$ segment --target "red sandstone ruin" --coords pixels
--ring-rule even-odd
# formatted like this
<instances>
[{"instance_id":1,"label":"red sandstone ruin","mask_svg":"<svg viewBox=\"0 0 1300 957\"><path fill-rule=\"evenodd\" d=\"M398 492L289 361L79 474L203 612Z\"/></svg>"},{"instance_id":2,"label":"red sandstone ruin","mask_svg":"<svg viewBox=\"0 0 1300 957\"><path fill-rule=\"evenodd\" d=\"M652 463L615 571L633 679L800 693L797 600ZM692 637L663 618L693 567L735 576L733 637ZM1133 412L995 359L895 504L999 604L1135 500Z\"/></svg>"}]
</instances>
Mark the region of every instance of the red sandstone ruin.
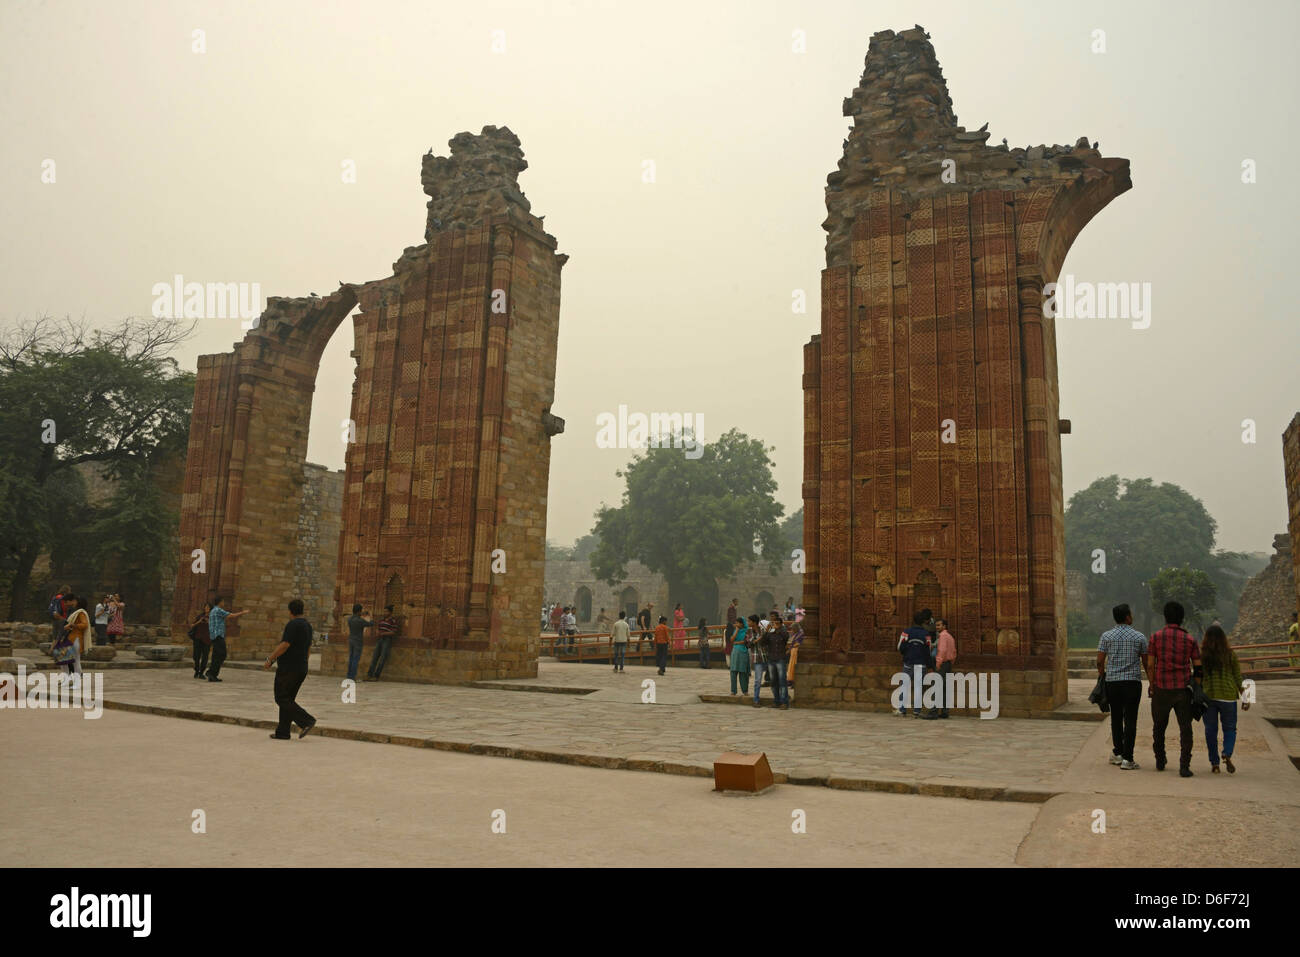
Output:
<instances>
[{"instance_id":1,"label":"red sandstone ruin","mask_svg":"<svg viewBox=\"0 0 1300 957\"><path fill-rule=\"evenodd\" d=\"M518 187L517 175L528 166L511 130L486 127L479 136L464 132L450 140L450 157L424 156L421 183L430 197L425 244L406 250L387 279L345 284L327 298L271 298L258 324L231 352L199 359L180 525L182 559L175 591L173 629L183 633L194 610L215 592L229 597L227 608L252 610L229 626L231 658L260 658L277 643L296 589L292 570L310 411L320 357L329 339L354 308L356 376L351 389L355 440L347 448L335 613L345 614L355 600L373 611L391 602L404 623L384 676L441 682L535 675L539 641L535 617L542 600L550 437L564 427L550 412L554 390L561 268L566 260ZM323 673L343 674L347 644L332 637L323 654ZM192 549L206 551L206 572L192 572Z\"/></svg>"},{"instance_id":2,"label":"red sandstone ruin","mask_svg":"<svg viewBox=\"0 0 1300 957\"><path fill-rule=\"evenodd\" d=\"M1066 700L1064 549L1060 435L1054 322L1042 316L1043 288L1056 280L1071 242L1094 215L1130 185L1128 160L1103 157L1082 138L1073 146L989 147L989 134L959 127L929 36L919 28L873 35L860 84L843 106L854 122L838 170L827 178L827 264L822 276L821 332L805 347L805 603L811 640L799 660L799 692L813 703L869 709L888 708L889 676L898 670L897 635L921 606L949 619L958 642L959 670L1000 672L1003 716L1049 711Z\"/></svg>"}]
</instances>

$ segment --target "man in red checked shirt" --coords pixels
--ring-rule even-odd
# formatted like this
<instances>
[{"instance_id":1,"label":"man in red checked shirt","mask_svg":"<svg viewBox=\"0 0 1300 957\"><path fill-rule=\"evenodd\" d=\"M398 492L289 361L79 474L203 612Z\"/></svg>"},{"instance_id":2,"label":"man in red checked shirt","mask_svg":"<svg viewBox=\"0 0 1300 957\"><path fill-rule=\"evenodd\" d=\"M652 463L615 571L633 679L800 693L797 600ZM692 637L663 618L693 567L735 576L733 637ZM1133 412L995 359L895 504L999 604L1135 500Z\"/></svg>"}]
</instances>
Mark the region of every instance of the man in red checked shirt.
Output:
<instances>
[{"instance_id":1,"label":"man in red checked shirt","mask_svg":"<svg viewBox=\"0 0 1300 957\"><path fill-rule=\"evenodd\" d=\"M1150 682L1148 690L1153 718L1153 746L1157 772L1166 768L1165 737L1171 708L1177 719L1180 732L1180 777L1192 777L1190 766L1193 740L1190 683L1194 674L1197 684L1201 678L1200 654L1196 643L1182 627L1184 608L1179 602L1171 601L1164 605L1165 627L1151 636L1147 653L1141 657Z\"/></svg>"}]
</instances>

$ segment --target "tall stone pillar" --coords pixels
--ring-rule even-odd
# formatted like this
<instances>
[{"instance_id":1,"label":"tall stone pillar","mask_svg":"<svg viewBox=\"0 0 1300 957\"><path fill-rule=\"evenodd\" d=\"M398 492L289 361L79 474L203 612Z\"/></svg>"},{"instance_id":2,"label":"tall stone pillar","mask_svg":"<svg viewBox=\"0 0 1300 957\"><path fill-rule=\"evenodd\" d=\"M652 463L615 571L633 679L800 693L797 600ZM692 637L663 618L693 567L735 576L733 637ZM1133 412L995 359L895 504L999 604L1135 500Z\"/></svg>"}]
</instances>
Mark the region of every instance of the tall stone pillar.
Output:
<instances>
[{"instance_id":1,"label":"tall stone pillar","mask_svg":"<svg viewBox=\"0 0 1300 957\"><path fill-rule=\"evenodd\" d=\"M810 556L803 603L817 611L808 671L798 679L814 703L887 708L890 675L897 670L896 639L915 611L927 607L950 622L964 670L999 672L1004 714L1048 712L1065 700L1063 495L1054 325L1043 313L1044 286L1055 281L1070 243L1093 215L1130 185L1127 160L1104 158L1082 138L1074 146L988 147L989 134L959 127L928 35L921 28L872 36L860 85L843 105L853 122L838 171L828 176L821 329L805 351L805 439L805 542Z\"/></svg>"}]
</instances>

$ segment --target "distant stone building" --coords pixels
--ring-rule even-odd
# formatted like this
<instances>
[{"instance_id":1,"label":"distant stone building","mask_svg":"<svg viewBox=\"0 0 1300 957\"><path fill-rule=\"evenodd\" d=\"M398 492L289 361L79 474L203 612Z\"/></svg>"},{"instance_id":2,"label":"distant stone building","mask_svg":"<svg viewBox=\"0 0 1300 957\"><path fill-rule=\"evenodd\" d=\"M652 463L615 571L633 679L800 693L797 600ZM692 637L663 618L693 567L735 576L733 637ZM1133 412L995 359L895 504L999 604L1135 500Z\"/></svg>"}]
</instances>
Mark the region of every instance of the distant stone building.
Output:
<instances>
[{"instance_id":1,"label":"distant stone building","mask_svg":"<svg viewBox=\"0 0 1300 957\"><path fill-rule=\"evenodd\" d=\"M1078 612L1088 614L1087 581L1087 573L1077 570L1067 570L1065 574L1066 594L1066 612Z\"/></svg>"}]
</instances>

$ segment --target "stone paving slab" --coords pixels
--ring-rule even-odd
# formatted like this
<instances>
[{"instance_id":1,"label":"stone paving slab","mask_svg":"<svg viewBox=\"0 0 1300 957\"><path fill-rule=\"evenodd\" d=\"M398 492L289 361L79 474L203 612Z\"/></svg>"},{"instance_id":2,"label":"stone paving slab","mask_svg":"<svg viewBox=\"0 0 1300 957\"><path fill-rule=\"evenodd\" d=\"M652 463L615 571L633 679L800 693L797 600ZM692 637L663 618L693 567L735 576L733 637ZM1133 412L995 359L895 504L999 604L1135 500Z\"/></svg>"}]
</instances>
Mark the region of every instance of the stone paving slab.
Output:
<instances>
[{"instance_id":1,"label":"stone paving slab","mask_svg":"<svg viewBox=\"0 0 1300 957\"><path fill-rule=\"evenodd\" d=\"M712 692L729 679L721 669L671 669L662 677L650 666L616 674L602 667L542 661L537 678L505 684L568 689L569 693L517 694L493 688L427 685L401 682L358 682L356 704L342 703L339 678L311 675L299 701L321 721L314 735L587 766L701 776L712 774L712 762L721 751L766 752L778 781L834 788L1041 803L1064 791L1132 790L1136 781L1104 761L1109 751L1109 724L1072 720L954 718L942 723L879 713L798 708L776 711L766 690L763 708L716 706L699 701L701 692ZM225 672L222 684L196 681L183 672L120 672L105 676L106 707L262 728L274 727L271 674L260 669ZM1271 800L1300 783L1276 770L1280 761L1293 776L1286 745L1256 708L1243 716L1238 758L1271 768L1266 788ZM1165 788L1181 779L1167 773L1159 776ZM1139 742L1150 740L1140 717ZM1237 789L1245 799L1258 783ZM653 687L655 704L641 699Z\"/></svg>"},{"instance_id":2,"label":"stone paving slab","mask_svg":"<svg viewBox=\"0 0 1300 957\"><path fill-rule=\"evenodd\" d=\"M879 714L811 709L721 708L698 702L699 688L726 681L725 672L677 669L660 678L651 667L615 675L598 667L543 663L538 682L604 684L598 694L519 694L479 688L375 682L357 684L358 704L342 704L337 679L312 675L299 700L319 718L322 735L611 768L646 769L678 774L711 775L713 759L723 751L765 751L779 780L862 789L974 797L998 796L1008 788L1046 796L1095 727L1089 723L963 719L935 722ZM105 696L111 707L268 728L273 725L272 676L264 671L234 670L219 685L195 680L183 672L123 672L105 676ZM641 704L644 679L653 680L657 703Z\"/></svg>"}]
</instances>

